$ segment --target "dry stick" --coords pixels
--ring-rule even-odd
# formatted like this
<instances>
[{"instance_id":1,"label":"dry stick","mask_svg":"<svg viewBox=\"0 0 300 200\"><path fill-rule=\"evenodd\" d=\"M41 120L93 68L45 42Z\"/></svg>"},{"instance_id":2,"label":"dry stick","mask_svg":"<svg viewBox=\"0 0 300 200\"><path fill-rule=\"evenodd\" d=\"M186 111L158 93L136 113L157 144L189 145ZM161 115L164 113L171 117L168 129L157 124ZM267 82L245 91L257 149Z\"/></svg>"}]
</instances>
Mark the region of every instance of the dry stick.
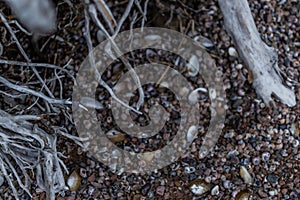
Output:
<instances>
[{"instance_id":1,"label":"dry stick","mask_svg":"<svg viewBox=\"0 0 300 200\"><path fill-rule=\"evenodd\" d=\"M138 9L142 14L144 17L144 12L140 4L139 0L134 0L135 5L139 8Z\"/></svg>"},{"instance_id":2,"label":"dry stick","mask_svg":"<svg viewBox=\"0 0 300 200\"><path fill-rule=\"evenodd\" d=\"M23 27L21 25L17 20L12 20L9 22L9 24L14 23L12 24L16 24L17 27L23 32L27 35L32 36L32 35L33 34L28 31Z\"/></svg>"},{"instance_id":3,"label":"dry stick","mask_svg":"<svg viewBox=\"0 0 300 200\"><path fill-rule=\"evenodd\" d=\"M68 100L64 100L56 99L48 97L42 93L37 92L28 88L19 86L11 83L1 76L0 77L0 82L7 86L7 87L11 88L20 92L27 93L41 98L45 100L49 103L56 104L61 104L63 105L68 104L72 104L72 102Z\"/></svg>"},{"instance_id":4,"label":"dry stick","mask_svg":"<svg viewBox=\"0 0 300 200\"><path fill-rule=\"evenodd\" d=\"M144 27L145 21L147 21L147 17L146 19L147 13L147 8L149 0L146 0L144 6L144 14L141 25L142 30L142 32Z\"/></svg>"},{"instance_id":5,"label":"dry stick","mask_svg":"<svg viewBox=\"0 0 300 200\"><path fill-rule=\"evenodd\" d=\"M124 22L127 18L132 8L134 1L135 0L130 0L120 20L119 21L119 22L112 37L113 40L116 37L120 30Z\"/></svg>"},{"instance_id":6,"label":"dry stick","mask_svg":"<svg viewBox=\"0 0 300 200\"><path fill-rule=\"evenodd\" d=\"M90 19L88 15L86 9L85 11L85 31L86 31L84 35L86 39L90 55L89 56L89 61L95 71L96 76L98 83L106 89L110 94L113 99L128 109L133 111L139 114L141 114L141 112L129 106L118 98L114 93L110 87L103 81L99 72L97 68L96 69L95 61L93 53L93 48L90 33Z\"/></svg>"},{"instance_id":7,"label":"dry stick","mask_svg":"<svg viewBox=\"0 0 300 200\"><path fill-rule=\"evenodd\" d=\"M257 93L263 100L266 105L273 101L272 94L274 94L279 98L281 102L290 106L296 106L296 98L293 90L289 89L282 83L282 79L279 72L280 70L277 62L278 56L274 48L268 46L262 41L253 19L247 0L218 0L219 4L224 17L225 28L234 40L240 55L245 63L253 73L254 77L253 87L254 87Z\"/></svg>"},{"instance_id":8,"label":"dry stick","mask_svg":"<svg viewBox=\"0 0 300 200\"><path fill-rule=\"evenodd\" d=\"M5 18L3 13L0 10L0 17L2 21L10 33L16 43L18 48L25 59L29 64L31 61L25 52L23 48L19 42L15 34ZM32 69L39 80L45 87L46 90L51 97L54 98L54 96L49 89L39 74L36 68L34 67L32 67Z\"/></svg>"},{"instance_id":9,"label":"dry stick","mask_svg":"<svg viewBox=\"0 0 300 200\"><path fill-rule=\"evenodd\" d=\"M58 75L56 69L54 71L55 77L57 77L58 79L57 79L59 83L60 89L60 99L64 98L62 97L63 95L62 83L60 79L58 77Z\"/></svg>"},{"instance_id":10,"label":"dry stick","mask_svg":"<svg viewBox=\"0 0 300 200\"><path fill-rule=\"evenodd\" d=\"M17 172L16 171L16 170L9 160L6 155L2 155L4 158L6 163L14 175L17 180L18 183L21 188L25 191L26 191L27 195L28 193L31 198L32 198L32 196L29 191L26 187L22 182ZM15 159L17 159L17 157L15 156L11 156ZM21 165L20 168L25 168L21 166L23 165Z\"/></svg>"},{"instance_id":11,"label":"dry stick","mask_svg":"<svg viewBox=\"0 0 300 200\"><path fill-rule=\"evenodd\" d=\"M67 70L62 67L61 67L54 65L46 63L35 63L29 62L31 63L16 61L8 60L4 60L0 59L0 64L5 64L19 66L28 66L34 68L39 68L39 67L43 68L47 68L60 70L68 74L73 80L76 85L76 80L74 76ZM68 63L64 66L68 66L69 65L69 61Z\"/></svg>"},{"instance_id":12,"label":"dry stick","mask_svg":"<svg viewBox=\"0 0 300 200\"><path fill-rule=\"evenodd\" d=\"M111 12L111 11L107 5L104 1L105 0L94 0L95 4L96 4L97 8L101 14L108 25L111 32L113 33L114 31L114 27L117 26L117 23L114 17Z\"/></svg>"},{"instance_id":13,"label":"dry stick","mask_svg":"<svg viewBox=\"0 0 300 200\"><path fill-rule=\"evenodd\" d=\"M94 21L99 27L103 32L108 39L109 39L110 43L117 54L121 60L127 68L132 78L133 78L135 82L138 87L139 95L139 99L136 106L138 111L143 102L144 102L144 92L141 85L139 78L134 70L128 60L124 58L123 54L119 49L114 40L115 34L112 38L106 30L105 28L98 18L97 15L95 7L92 5L90 5L89 8L90 13ZM128 16L128 11L126 11L123 16ZM129 6L127 7L131 8L130 4L129 2Z\"/></svg>"}]
</instances>

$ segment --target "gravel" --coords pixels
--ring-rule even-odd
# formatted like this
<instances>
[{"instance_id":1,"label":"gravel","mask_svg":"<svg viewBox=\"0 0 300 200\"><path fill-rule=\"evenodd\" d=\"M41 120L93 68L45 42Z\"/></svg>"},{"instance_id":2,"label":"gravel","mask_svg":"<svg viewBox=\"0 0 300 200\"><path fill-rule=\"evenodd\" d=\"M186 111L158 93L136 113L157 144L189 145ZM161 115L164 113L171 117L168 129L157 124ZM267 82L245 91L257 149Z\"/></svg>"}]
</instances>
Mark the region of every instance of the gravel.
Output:
<instances>
[{"instance_id":1,"label":"gravel","mask_svg":"<svg viewBox=\"0 0 300 200\"><path fill-rule=\"evenodd\" d=\"M74 185L71 190L67 190L58 194L57 200L70 199L192 199L265 199L300 199L300 153L299 149L300 133L300 108L299 103L300 95L300 55L299 46L300 34L299 7L299 1L271 1L265 0L259 1L249 0L250 7L259 31L264 41L268 44L277 48L279 55L279 65L282 72L288 76L287 80L297 95L297 106L289 108L279 103L274 107L268 108L257 96L251 85L253 81L253 77L236 53L233 42L223 28L222 16L216 1L188 1L183 0L181 4L170 1L160 1L168 7L175 7L174 16L186 10L182 17L183 29L189 36L194 37L201 35L199 39L214 59L218 68L224 72L224 85L226 89L228 110L226 116L225 128L213 152L201 161L198 157L198 153L204 134L200 133L194 140L189 151L177 161L162 169L142 175L124 173L120 174L115 173L73 143L62 139L58 141L58 146L67 157L63 160L66 164L71 175L65 174L65 180ZM44 49L44 56L36 55L28 46L28 52L35 58L39 60L54 60L55 55L60 65L72 57L73 72L77 71L87 51L84 39L81 32L83 16L77 13L77 25L64 30L58 30L57 34L74 45L75 49L65 44L55 41L50 42L54 49ZM152 142L144 140L137 140L122 134L114 136L113 140L117 146L142 151L163 147L167 143L160 140L166 139L170 140L175 136L172 131L153 138ZM161 25L162 16L157 20L157 15L169 16L169 12L163 9L163 15L155 11L161 8L153 2L149 3L148 18L150 22L147 26L159 25L168 28L179 28L175 16L169 25ZM11 199L11 191L0 173L0 198ZM65 13L60 13L58 21L64 25L71 16L66 4L60 7ZM107 130L115 125L111 120L109 111L102 110L99 115L105 116ZM112 7L113 13L117 17L124 7L120 1L107 1L110 6L115 2L121 3ZM2 56L8 58L16 56L14 51L6 46L8 42L2 42L4 49ZM39 190L38 186L32 186L33 199L45 199L45 194ZM72 87L71 81L64 81L65 97L71 97ZM60 126L66 126L69 131L76 133L75 127L71 124L64 123L57 118L53 118ZM91 30L95 40L102 41L102 34L94 26ZM203 109L203 119L207 118L209 102L205 101ZM202 78L190 78L193 84L199 86ZM200 183L201 187L207 189L201 194L195 193L200 186L191 186ZM12 73L8 67L0 68L0 74ZM21 43L30 46L29 38L23 35ZM194 30L186 28L190 19L194 20ZM9 108L9 105L0 99L0 109ZM82 9L81 3L74 1L74 5L78 10ZM176 102L167 102L169 106L176 107ZM203 120L204 131L207 127L207 121ZM20 199L26 199L25 194L20 193ZM168 92L163 91L162 96L169 96ZM129 28L129 23L126 21L124 29ZM101 103L105 106L105 97ZM240 171L245 174L241 178ZM47 40L42 38L41 43ZM193 7L194 11L187 7ZM73 183L74 180L81 183Z\"/></svg>"}]
</instances>

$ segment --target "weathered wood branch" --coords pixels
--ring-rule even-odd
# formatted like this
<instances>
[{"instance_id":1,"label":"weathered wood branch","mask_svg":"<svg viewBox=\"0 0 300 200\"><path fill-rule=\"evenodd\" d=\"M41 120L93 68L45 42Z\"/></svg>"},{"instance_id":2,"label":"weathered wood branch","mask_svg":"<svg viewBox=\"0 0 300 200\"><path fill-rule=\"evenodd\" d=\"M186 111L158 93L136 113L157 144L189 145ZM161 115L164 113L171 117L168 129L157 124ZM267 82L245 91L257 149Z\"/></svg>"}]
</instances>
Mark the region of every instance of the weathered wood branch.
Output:
<instances>
[{"instance_id":1,"label":"weathered wood branch","mask_svg":"<svg viewBox=\"0 0 300 200\"><path fill-rule=\"evenodd\" d=\"M245 63L252 72L254 77L253 85L258 95L262 98L266 105L269 105L273 101L271 95L275 95L283 103L289 106L293 106L296 105L295 95L293 91L287 87L282 83L282 79L280 75L280 70L277 63L278 56L274 48L267 46L261 39L253 19L247 0L219 0L219 4L224 18L225 27L227 31L233 39L237 47L239 54Z\"/></svg>"}]
</instances>

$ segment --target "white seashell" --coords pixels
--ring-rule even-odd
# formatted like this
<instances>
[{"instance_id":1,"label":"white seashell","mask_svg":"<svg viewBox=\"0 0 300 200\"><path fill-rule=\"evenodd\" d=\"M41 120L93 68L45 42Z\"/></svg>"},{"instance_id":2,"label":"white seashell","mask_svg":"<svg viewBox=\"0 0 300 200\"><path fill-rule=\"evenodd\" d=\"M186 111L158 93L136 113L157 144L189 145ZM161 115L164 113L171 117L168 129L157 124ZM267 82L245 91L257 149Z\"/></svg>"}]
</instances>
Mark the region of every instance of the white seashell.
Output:
<instances>
[{"instance_id":1,"label":"white seashell","mask_svg":"<svg viewBox=\"0 0 300 200\"><path fill-rule=\"evenodd\" d=\"M219 195L219 186L218 185L214 186L214 187L211 191L211 195L212 195L214 196Z\"/></svg>"},{"instance_id":2,"label":"white seashell","mask_svg":"<svg viewBox=\"0 0 300 200\"><path fill-rule=\"evenodd\" d=\"M236 70L237 69L239 70L243 68L243 65L241 64L237 64L236 66Z\"/></svg>"},{"instance_id":3,"label":"white seashell","mask_svg":"<svg viewBox=\"0 0 300 200\"><path fill-rule=\"evenodd\" d=\"M214 43L210 40L209 39L202 36L197 36L194 38L194 42L195 40L198 44L199 42L201 46L208 48L210 48L214 46Z\"/></svg>"},{"instance_id":4,"label":"white seashell","mask_svg":"<svg viewBox=\"0 0 300 200\"><path fill-rule=\"evenodd\" d=\"M194 180L189 184L190 186L190 190L196 195L201 195L207 192L211 189L211 185L206 182L202 180Z\"/></svg>"},{"instance_id":5,"label":"white seashell","mask_svg":"<svg viewBox=\"0 0 300 200\"><path fill-rule=\"evenodd\" d=\"M83 106L90 108L99 109L103 109L103 105L98 101L90 97L81 97L80 102Z\"/></svg>"},{"instance_id":6,"label":"white seashell","mask_svg":"<svg viewBox=\"0 0 300 200\"><path fill-rule=\"evenodd\" d=\"M166 82L161 82L160 85L162 87L168 88L169 86L170 85Z\"/></svg>"},{"instance_id":7,"label":"white seashell","mask_svg":"<svg viewBox=\"0 0 300 200\"><path fill-rule=\"evenodd\" d=\"M187 64L188 74L191 76L196 76L198 74L199 70L199 64L197 56L194 55L193 54L189 60L189 63Z\"/></svg>"},{"instance_id":8,"label":"white seashell","mask_svg":"<svg viewBox=\"0 0 300 200\"><path fill-rule=\"evenodd\" d=\"M80 186L81 182L81 178L77 172L75 171L73 171L69 177L67 181L67 185L68 185L70 190L73 191L77 191Z\"/></svg>"},{"instance_id":9,"label":"white seashell","mask_svg":"<svg viewBox=\"0 0 300 200\"><path fill-rule=\"evenodd\" d=\"M199 96L198 92L208 93L206 92L208 92L206 88L198 88L194 90L189 94L188 99L189 103L192 105L196 104L199 100Z\"/></svg>"},{"instance_id":10,"label":"white seashell","mask_svg":"<svg viewBox=\"0 0 300 200\"><path fill-rule=\"evenodd\" d=\"M195 138L197 137L198 133L198 127L194 125L193 125L188 129L187 136L187 141L190 143L192 143Z\"/></svg>"},{"instance_id":11,"label":"white seashell","mask_svg":"<svg viewBox=\"0 0 300 200\"><path fill-rule=\"evenodd\" d=\"M253 183L253 179L249 172L248 171L244 166L241 166L240 169L240 175L243 179L246 184L251 184Z\"/></svg>"},{"instance_id":12,"label":"white seashell","mask_svg":"<svg viewBox=\"0 0 300 200\"><path fill-rule=\"evenodd\" d=\"M237 59L238 55L238 54L235 48L231 47L228 49L228 51L229 55L233 57L236 57Z\"/></svg>"}]
</instances>

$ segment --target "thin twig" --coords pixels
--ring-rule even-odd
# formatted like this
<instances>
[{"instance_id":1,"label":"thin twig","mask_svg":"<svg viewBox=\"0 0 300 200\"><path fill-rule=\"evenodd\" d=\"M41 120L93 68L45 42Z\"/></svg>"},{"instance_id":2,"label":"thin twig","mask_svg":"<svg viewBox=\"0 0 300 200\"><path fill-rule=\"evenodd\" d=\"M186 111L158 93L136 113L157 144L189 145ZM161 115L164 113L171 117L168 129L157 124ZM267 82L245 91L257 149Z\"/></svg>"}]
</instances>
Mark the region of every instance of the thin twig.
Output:
<instances>
[{"instance_id":1,"label":"thin twig","mask_svg":"<svg viewBox=\"0 0 300 200\"><path fill-rule=\"evenodd\" d=\"M88 15L86 9L85 12L85 33L84 35L87 41L88 48L90 53L89 57L89 61L91 65L95 71L96 76L98 83L104 87L110 94L112 98L122 105L128 109L133 111L139 114L142 114L139 111L129 106L118 98L114 93L110 87L103 81L99 72L97 68L96 68L94 55L93 54L93 48L89 28L90 24L90 19Z\"/></svg>"},{"instance_id":2,"label":"thin twig","mask_svg":"<svg viewBox=\"0 0 300 200\"><path fill-rule=\"evenodd\" d=\"M74 76L67 70L62 67L57 66L52 64L45 63L41 63L23 62L10 60L6 60L0 59L0 64L4 64L18 66L27 66L37 68L47 68L60 70L66 73L73 79L74 83L75 84L76 84L76 80ZM70 60L64 67L69 65Z\"/></svg>"},{"instance_id":3,"label":"thin twig","mask_svg":"<svg viewBox=\"0 0 300 200\"><path fill-rule=\"evenodd\" d=\"M141 26L142 32L144 27L145 21L147 21L146 15L147 17L147 12L148 8L147 8L149 0L146 0L144 6L144 14L142 20Z\"/></svg>"},{"instance_id":4,"label":"thin twig","mask_svg":"<svg viewBox=\"0 0 300 200\"><path fill-rule=\"evenodd\" d=\"M13 84L1 76L0 77L0 82L4 84L5 85L10 88L18 91L22 93L25 93L33 95L41 98L45 100L49 103L58 104L72 104L72 102L68 100L64 100L56 99L48 97L42 93L38 92L35 91L25 87L20 86Z\"/></svg>"},{"instance_id":5,"label":"thin twig","mask_svg":"<svg viewBox=\"0 0 300 200\"><path fill-rule=\"evenodd\" d=\"M107 5L104 0L94 0L95 4L96 4L97 8L101 14L108 25L111 32L113 33L114 29L115 26L116 28L117 23L114 17L111 12L109 7Z\"/></svg>"},{"instance_id":6,"label":"thin twig","mask_svg":"<svg viewBox=\"0 0 300 200\"><path fill-rule=\"evenodd\" d=\"M139 79L135 71L127 59L124 58L123 54L118 47L114 41L114 37L113 39L106 30L103 25L98 18L97 15L95 7L92 5L90 5L89 8L89 13L91 14L92 18L94 21L99 27L103 32L108 39L114 50L117 54L117 55L121 60L123 63L127 68L131 77L133 78L138 88L139 94L139 99L136 105L138 111L141 105L143 104L144 100L144 92ZM136 112L139 113L141 112Z\"/></svg>"},{"instance_id":7,"label":"thin twig","mask_svg":"<svg viewBox=\"0 0 300 200\"><path fill-rule=\"evenodd\" d=\"M116 37L120 30L124 22L127 18L128 17L133 5L134 1L135 0L130 0L128 3L128 4L120 20L119 21L114 33L112 37L113 40Z\"/></svg>"},{"instance_id":8,"label":"thin twig","mask_svg":"<svg viewBox=\"0 0 300 200\"><path fill-rule=\"evenodd\" d=\"M12 37L17 45L18 48L25 59L29 64L31 61L25 52L18 39L10 26L3 13L0 10L0 17L2 21L10 33ZM42 79L37 70L35 67L32 67L32 69L39 80L45 87L46 90L51 97L54 98L54 95L52 94L47 86Z\"/></svg>"}]
</instances>

